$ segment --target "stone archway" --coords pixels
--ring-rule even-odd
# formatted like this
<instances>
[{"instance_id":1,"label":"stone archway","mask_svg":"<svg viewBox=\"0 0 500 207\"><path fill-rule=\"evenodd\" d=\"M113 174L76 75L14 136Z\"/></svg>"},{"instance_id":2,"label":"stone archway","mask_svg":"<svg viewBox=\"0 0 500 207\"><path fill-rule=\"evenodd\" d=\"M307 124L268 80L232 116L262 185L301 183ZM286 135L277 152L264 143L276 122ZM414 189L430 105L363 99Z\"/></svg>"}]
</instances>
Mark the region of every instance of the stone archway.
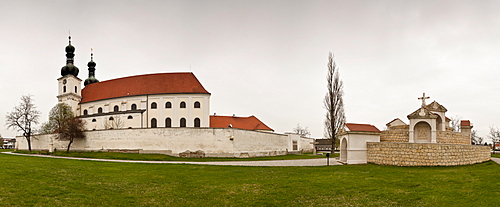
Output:
<instances>
[{"instance_id":1,"label":"stone archway","mask_svg":"<svg viewBox=\"0 0 500 207\"><path fill-rule=\"evenodd\" d=\"M438 116L436 120L436 131L444 131L446 130L442 128L443 124L442 121L443 123L441 116Z\"/></svg>"},{"instance_id":2,"label":"stone archway","mask_svg":"<svg viewBox=\"0 0 500 207\"><path fill-rule=\"evenodd\" d=\"M346 138L342 138L341 144L340 155L340 161L343 162L347 162L347 151L348 153L347 146L347 140Z\"/></svg>"},{"instance_id":3,"label":"stone archway","mask_svg":"<svg viewBox=\"0 0 500 207\"><path fill-rule=\"evenodd\" d=\"M424 121L417 123L414 128L414 133L415 135L414 140L415 138L415 143L431 143L431 136L432 138L431 131L431 126L426 122L422 122Z\"/></svg>"}]
</instances>

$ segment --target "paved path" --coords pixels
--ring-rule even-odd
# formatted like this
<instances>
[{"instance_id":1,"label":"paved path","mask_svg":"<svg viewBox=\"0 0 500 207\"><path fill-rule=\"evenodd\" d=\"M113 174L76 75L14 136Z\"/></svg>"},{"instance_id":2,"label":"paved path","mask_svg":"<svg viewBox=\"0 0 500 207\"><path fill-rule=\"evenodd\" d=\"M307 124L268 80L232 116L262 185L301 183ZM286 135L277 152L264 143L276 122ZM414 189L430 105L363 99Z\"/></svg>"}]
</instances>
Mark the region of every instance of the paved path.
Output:
<instances>
[{"instance_id":1,"label":"paved path","mask_svg":"<svg viewBox=\"0 0 500 207\"><path fill-rule=\"evenodd\" d=\"M500 164L500 158L496 158L492 157L491 160L495 161L496 163Z\"/></svg>"},{"instance_id":2,"label":"paved path","mask_svg":"<svg viewBox=\"0 0 500 207\"><path fill-rule=\"evenodd\" d=\"M5 154L25 156L30 156L52 158L80 160L100 161L111 162L136 163L148 163L171 164L187 164L210 165L221 165L244 166L326 166L327 162L326 158L314 159L308 159L286 160L280 160L258 161L231 161L209 162L198 162L176 161L148 161L126 160L104 159L86 158L66 157L46 155L30 154L24 154L8 152L1 152ZM330 165L343 165L338 163L336 158L330 158Z\"/></svg>"}]
</instances>

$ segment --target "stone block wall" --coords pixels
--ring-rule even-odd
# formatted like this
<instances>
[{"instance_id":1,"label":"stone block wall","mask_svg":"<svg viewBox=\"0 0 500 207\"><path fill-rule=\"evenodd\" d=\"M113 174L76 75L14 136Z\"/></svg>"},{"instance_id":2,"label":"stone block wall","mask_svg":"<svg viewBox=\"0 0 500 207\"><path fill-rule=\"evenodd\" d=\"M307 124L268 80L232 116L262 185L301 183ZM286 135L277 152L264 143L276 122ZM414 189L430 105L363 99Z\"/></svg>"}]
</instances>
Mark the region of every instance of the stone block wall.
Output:
<instances>
[{"instance_id":1,"label":"stone block wall","mask_svg":"<svg viewBox=\"0 0 500 207\"><path fill-rule=\"evenodd\" d=\"M452 144L457 144L470 145L471 143L470 135L468 134L458 132L448 131L437 131L436 134L436 141L437 143Z\"/></svg>"},{"instance_id":2,"label":"stone block wall","mask_svg":"<svg viewBox=\"0 0 500 207\"><path fill-rule=\"evenodd\" d=\"M449 144L421 143L402 143L380 142L367 142L367 162L382 165L409 166L443 166L466 165L484 162L490 160L490 150L488 146L467 145Z\"/></svg>"},{"instance_id":3,"label":"stone block wall","mask_svg":"<svg viewBox=\"0 0 500 207\"><path fill-rule=\"evenodd\" d=\"M409 142L409 132L407 124L406 126L396 126L400 128L392 127L388 130L384 131L381 132L380 137L380 142Z\"/></svg>"}]
</instances>

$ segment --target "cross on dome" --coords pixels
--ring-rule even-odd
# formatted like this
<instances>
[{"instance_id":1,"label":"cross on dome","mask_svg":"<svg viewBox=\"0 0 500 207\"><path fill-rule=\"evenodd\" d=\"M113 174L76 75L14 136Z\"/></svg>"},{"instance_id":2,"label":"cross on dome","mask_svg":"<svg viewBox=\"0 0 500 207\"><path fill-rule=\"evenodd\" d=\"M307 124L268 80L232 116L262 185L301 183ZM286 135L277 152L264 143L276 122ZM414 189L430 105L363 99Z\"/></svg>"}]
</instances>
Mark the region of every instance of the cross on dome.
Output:
<instances>
[{"instance_id":1,"label":"cross on dome","mask_svg":"<svg viewBox=\"0 0 500 207\"><path fill-rule=\"evenodd\" d=\"M426 98L425 93L423 93L423 96L418 98L420 100L422 100L422 108L424 108L426 106L425 99L429 99L431 97L427 97Z\"/></svg>"}]
</instances>

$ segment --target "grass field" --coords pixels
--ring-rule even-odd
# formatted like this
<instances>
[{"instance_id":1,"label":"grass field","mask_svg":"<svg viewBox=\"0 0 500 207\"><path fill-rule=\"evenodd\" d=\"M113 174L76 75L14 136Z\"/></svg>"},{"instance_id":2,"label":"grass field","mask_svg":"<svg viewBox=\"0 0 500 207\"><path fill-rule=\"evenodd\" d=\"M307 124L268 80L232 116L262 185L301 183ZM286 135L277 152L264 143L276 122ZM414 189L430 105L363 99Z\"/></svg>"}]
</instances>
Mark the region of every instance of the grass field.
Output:
<instances>
[{"instance_id":1,"label":"grass field","mask_svg":"<svg viewBox=\"0 0 500 207\"><path fill-rule=\"evenodd\" d=\"M326 158L326 155L313 155L312 153L300 154L291 154L280 156L257 157L245 158L218 158L214 157L196 158L185 158L170 156L162 154L146 154L130 153L108 152L79 152L69 151L71 152L59 151L54 153L35 151L31 152L27 151L16 151L16 153L33 154L49 154L57 156L70 157L94 158L101 159L109 159L132 160L159 161L194 161L198 162L219 161L253 161L276 160L306 159ZM337 157L340 155L335 153L333 157Z\"/></svg>"},{"instance_id":2,"label":"grass field","mask_svg":"<svg viewBox=\"0 0 500 207\"><path fill-rule=\"evenodd\" d=\"M500 195L500 166L492 161L474 165L449 167L404 167L369 165L326 166L320 167L261 167L215 166L175 164L148 164L101 162L29 157L0 154L1 167L0 172L3 176L3 183L0 187L0 206L7 206L323 206L498 206Z\"/></svg>"}]
</instances>

